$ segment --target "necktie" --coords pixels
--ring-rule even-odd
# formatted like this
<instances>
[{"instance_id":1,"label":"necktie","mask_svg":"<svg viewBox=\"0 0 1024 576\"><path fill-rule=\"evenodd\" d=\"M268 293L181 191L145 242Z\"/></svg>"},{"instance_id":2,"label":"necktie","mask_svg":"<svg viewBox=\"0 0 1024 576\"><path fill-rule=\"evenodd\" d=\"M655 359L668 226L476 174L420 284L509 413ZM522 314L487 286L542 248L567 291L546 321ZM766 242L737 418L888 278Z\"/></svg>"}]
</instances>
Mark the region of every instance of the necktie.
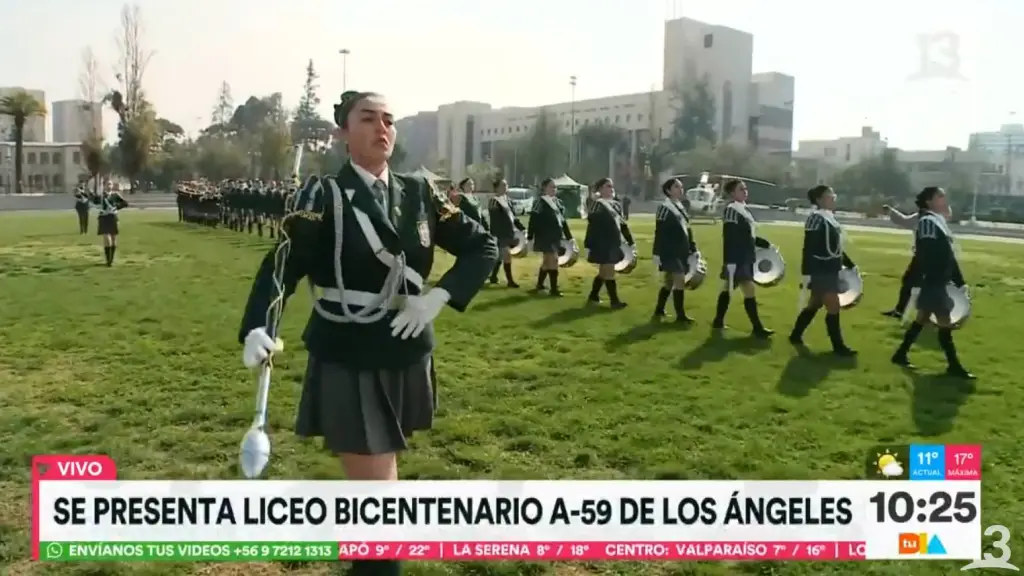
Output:
<instances>
[{"instance_id":1,"label":"necktie","mask_svg":"<svg viewBox=\"0 0 1024 576\"><path fill-rule=\"evenodd\" d=\"M373 183L372 189L375 199L385 214L387 214L386 196L387 186L382 180L378 180Z\"/></svg>"}]
</instances>

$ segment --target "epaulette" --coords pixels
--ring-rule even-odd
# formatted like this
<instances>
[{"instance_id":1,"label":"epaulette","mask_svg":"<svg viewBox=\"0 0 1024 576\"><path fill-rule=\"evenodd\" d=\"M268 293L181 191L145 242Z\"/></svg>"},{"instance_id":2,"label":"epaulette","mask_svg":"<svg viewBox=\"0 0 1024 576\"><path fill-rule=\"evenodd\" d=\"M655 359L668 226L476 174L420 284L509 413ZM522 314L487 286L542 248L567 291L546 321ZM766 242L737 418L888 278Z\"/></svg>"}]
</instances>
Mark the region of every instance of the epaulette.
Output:
<instances>
[{"instance_id":1,"label":"epaulette","mask_svg":"<svg viewBox=\"0 0 1024 576\"><path fill-rule=\"evenodd\" d=\"M446 194L437 188L433 183L428 180L424 179L429 190L432 199L435 205L438 215L439 221L443 222L451 218L461 212L459 208L453 204Z\"/></svg>"},{"instance_id":2,"label":"epaulette","mask_svg":"<svg viewBox=\"0 0 1024 576\"><path fill-rule=\"evenodd\" d=\"M820 215L816 214L811 214L807 219L805 223L805 231L816 231L822 228L824 219Z\"/></svg>"},{"instance_id":3,"label":"epaulette","mask_svg":"<svg viewBox=\"0 0 1024 576\"><path fill-rule=\"evenodd\" d=\"M923 238L934 239L938 237L938 226L928 218L919 219L917 234L919 238Z\"/></svg>"}]
</instances>

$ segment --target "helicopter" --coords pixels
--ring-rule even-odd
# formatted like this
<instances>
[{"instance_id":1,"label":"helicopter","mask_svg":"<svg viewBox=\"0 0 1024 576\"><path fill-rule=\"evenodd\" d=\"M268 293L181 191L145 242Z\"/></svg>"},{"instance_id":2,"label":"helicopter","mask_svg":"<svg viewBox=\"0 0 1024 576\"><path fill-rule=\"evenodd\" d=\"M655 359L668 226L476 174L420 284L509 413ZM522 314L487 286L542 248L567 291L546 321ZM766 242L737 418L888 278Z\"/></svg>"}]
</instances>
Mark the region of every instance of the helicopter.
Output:
<instances>
[{"instance_id":1,"label":"helicopter","mask_svg":"<svg viewBox=\"0 0 1024 576\"><path fill-rule=\"evenodd\" d=\"M685 191L683 204L692 218L710 218L714 223L719 219L726 202L720 190L720 182L736 179L745 182L774 187L776 184L750 178L723 174L715 175L708 171L703 171L696 186ZM687 174L669 176L682 181L690 175Z\"/></svg>"}]
</instances>

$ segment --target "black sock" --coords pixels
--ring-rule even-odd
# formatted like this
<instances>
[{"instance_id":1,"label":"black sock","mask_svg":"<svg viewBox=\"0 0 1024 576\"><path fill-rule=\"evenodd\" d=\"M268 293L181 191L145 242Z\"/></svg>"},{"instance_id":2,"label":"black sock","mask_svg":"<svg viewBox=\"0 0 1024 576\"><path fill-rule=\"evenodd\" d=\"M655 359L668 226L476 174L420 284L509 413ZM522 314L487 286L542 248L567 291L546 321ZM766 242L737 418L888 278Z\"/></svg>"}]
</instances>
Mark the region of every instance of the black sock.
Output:
<instances>
[{"instance_id":1,"label":"black sock","mask_svg":"<svg viewBox=\"0 0 1024 576\"><path fill-rule=\"evenodd\" d=\"M839 313L832 314L830 313L826 315L825 322L828 336L834 350L841 350L846 349L841 330L840 318Z\"/></svg>"},{"instance_id":2,"label":"black sock","mask_svg":"<svg viewBox=\"0 0 1024 576\"><path fill-rule=\"evenodd\" d=\"M923 329L923 325L914 320L908 328L905 333L901 344L896 353L898 357L906 356Z\"/></svg>"},{"instance_id":3,"label":"black sock","mask_svg":"<svg viewBox=\"0 0 1024 576\"><path fill-rule=\"evenodd\" d=\"M549 273L550 272L546 269L541 268L538 274L537 286L538 289L542 289L544 287L545 281Z\"/></svg>"},{"instance_id":4,"label":"black sock","mask_svg":"<svg viewBox=\"0 0 1024 576\"><path fill-rule=\"evenodd\" d=\"M490 279L493 283L497 281L497 275L498 271L501 266L501 261L497 262L492 270L491 274Z\"/></svg>"},{"instance_id":5,"label":"black sock","mask_svg":"<svg viewBox=\"0 0 1024 576\"><path fill-rule=\"evenodd\" d=\"M512 268L512 262L502 262L502 266L505 274L506 281L510 284L514 283Z\"/></svg>"},{"instance_id":6,"label":"black sock","mask_svg":"<svg viewBox=\"0 0 1024 576\"><path fill-rule=\"evenodd\" d=\"M606 291L612 303L620 302L617 290L617 280L611 279L613 280L605 280L604 283Z\"/></svg>"},{"instance_id":7,"label":"black sock","mask_svg":"<svg viewBox=\"0 0 1024 576\"><path fill-rule=\"evenodd\" d=\"M814 319L817 313L817 308L804 308L798 315L791 333L790 338L794 340L801 340L806 329Z\"/></svg>"},{"instance_id":8,"label":"black sock","mask_svg":"<svg viewBox=\"0 0 1024 576\"><path fill-rule=\"evenodd\" d=\"M758 331L763 330L763 326L759 317L758 308L756 298L744 298L744 308L746 312L754 330Z\"/></svg>"},{"instance_id":9,"label":"black sock","mask_svg":"<svg viewBox=\"0 0 1024 576\"><path fill-rule=\"evenodd\" d=\"M549 270L548 273L550 280L550 289L553 293L558 291L558 278L559 272L556 268L555 270Z\"/></svg>"},{"instance_id":10,"label":"black sock","mask_svg":"<svg viewBox=\"0 0 1024 576\"><path fill-rule=\"evenodd\" d=\"M912 288L909 283L903 283L900 289L897 303L894 309L900 313L904 312L910 300Z\"/></svg>"},{"instance_id":11,"label":"black sock","mask_svg":"<svg viewBox=\"0 0 1024 576\"><path fill-rule=\"evenodd\" d=\"M719 293L716 310L716 315L714 321L714 325L719 326L723 325L725 316L728 310L730 302L730 293L727 291L723 291Z\"/></svg>"},{"instance_id":12,"label":"black sock","mask_svg":"<svg viewBox=\"0 0 1024 576\"><path fill-rule=\"evenodd\" d=\"M112 260L112 254L111 247L107 246L104 246L105 263L110 264Z\"/></svg>"},{"instance_id":13,"label":"black sock","mask_svg":"<svg viewBox=\"0 0 1024 576\"><path fill-rule=\"evenodd\" d=\"M945 355L947 362L948 368L963 368L960 363L955 345L953 341L952 332L951 328L938 328L938 341Z\"/></svg>"},{"instance_id":14,"label":"black sock","mask_svg":"<svg viewBox=\"0 0 1024 576\"><path fill-rule=\"evenodd\" d=\"M110 248L110 258L111 262L113 262L115 258L116 252L116 245L112 245Z\"/></svg>"},{"instance_id":15,"label":"black sock","mask_svg":"<svg viewBox=\"0 0 1024 576\"><path fill-rule=\"evenodd\" d=\"M663 287L659 290L655 312L655 314L660 316L665 314L665 308L670 292L669 288Z\"/></svg>"},{"instance_id":16,"label":"black sock","mask_svg":"<svg viewBox=\"0 0 1024 576\"><path fill-rule=\"evenodd\" d=\"M678 319L685 318L684 303L684 290L680 289L674 289L672 292L672 296L674 311Z\"/></svg>"},{"instance_id":17,"label":"black sock","mask_svg":"<svg viewBox=\"0 0 1024 576\"><path fill-rule=\"evenodd\" d=\"M604 283L604 279L599 276L597 276L593 279L591 291L589 295L589 300L595 301L599 300L599 293Z\"/></svg>"}]
</instances>

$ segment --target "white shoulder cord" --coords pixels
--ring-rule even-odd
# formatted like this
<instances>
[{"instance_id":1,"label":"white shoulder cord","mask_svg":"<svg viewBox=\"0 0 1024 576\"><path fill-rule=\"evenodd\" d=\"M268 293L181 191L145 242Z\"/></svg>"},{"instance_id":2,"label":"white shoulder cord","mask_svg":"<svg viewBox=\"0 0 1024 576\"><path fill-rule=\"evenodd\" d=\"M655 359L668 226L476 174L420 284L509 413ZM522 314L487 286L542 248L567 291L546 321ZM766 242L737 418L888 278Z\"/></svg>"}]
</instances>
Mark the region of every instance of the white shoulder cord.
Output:
<instances>
[{"instance_id":1,"label":"white shoulder cord","mask_svg":"<svg viewBox=\"0 0 1024 576\"><path fill-rule=\"evenodd\" d=\"M844 233L841 228L837 229L840 237L838 245L833 247L831 241L831 235L829 229L831 224L829 220L820 214L818 209L814 209L810 218L818 217L822 222L821 224L824 229L824 234L825 250L828 257L822 259L832 259L841 258L843 252L844 238Z\"/></svg>"},{"instance_id":2,"label":"white shoulder cord","mask_svg":"<svg viewBox=\"0 0 1024 576\"><path fill-rule=\"evenodd\" d=\"M324 309L320 304L313 283L308 283L314 309L324 318L336 323L372 324L384 318L390 311L390 303L404 290L406 262L404 252L395 256L395 262L387 274L382 291L371 303L359 310L353 310L347 300L343 277L341 260L343 243L343 201L340 189L332 180L330 187L332 191L334 203L334 233L335 237L333 259L335 281L339 292L342 315L336 315Z\"/></svg>"}]
</instances>

